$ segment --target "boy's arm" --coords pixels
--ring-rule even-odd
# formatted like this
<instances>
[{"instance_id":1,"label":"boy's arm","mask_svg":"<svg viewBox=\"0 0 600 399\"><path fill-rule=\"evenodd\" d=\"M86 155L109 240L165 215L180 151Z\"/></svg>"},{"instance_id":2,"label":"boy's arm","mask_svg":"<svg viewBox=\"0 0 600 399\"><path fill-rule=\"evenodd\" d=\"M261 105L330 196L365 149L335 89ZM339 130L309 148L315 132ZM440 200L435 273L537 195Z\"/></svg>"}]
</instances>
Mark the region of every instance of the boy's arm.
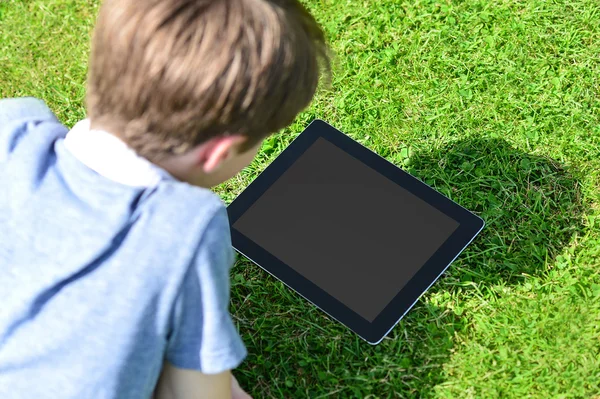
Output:
<instances>
[{"instance_id":1,"label":"boy's arm","mask_svg":"<svg viewBox=\"0 0 600 399\"><path fill-rule=\"evenodd\" d=\"M187 399L206 398L247 399L252 399L251 396L244 392L240 387L235 378L229 371L213 375L208 375L197 371L178 368L165 361L161 375L156 387L154 399Z\"/></svg>"},{"instance_id":2,"label":"boy's arm","mask_svg":"<svg viewBox=\"0 0 600 399\"><path fill-rule=\"evenodd\" d=\"M191 266L184 277L172 311L172 320L165 353L165 364L159 382L157 393L174 396L156 397L160 399L221 398L218 394L226 395L227 399L234 398L249 398L239 387L229 371L239 365L246 355L246 350L229 313L230 270L234 262L234 255L230 239L229 223L225 207L219 202L202 236ZM208 394L204 389L215 389L215 395Z\"/></svg>"},{"instance_id":3,"label":"boy's arm","mask_svg":"<svg viewBox=\"0 0 600 399\"><path fill-rule=\"evenodd\" d=\"M230 371L226 371L218 374L205 374L198 371L178 368L172 365L168 362L165 362L158 383L156 387L154 399L198 399L203 398L228 399L232 399L232 392L231 388L232 378Z\"/></svg>"}]
</instances>

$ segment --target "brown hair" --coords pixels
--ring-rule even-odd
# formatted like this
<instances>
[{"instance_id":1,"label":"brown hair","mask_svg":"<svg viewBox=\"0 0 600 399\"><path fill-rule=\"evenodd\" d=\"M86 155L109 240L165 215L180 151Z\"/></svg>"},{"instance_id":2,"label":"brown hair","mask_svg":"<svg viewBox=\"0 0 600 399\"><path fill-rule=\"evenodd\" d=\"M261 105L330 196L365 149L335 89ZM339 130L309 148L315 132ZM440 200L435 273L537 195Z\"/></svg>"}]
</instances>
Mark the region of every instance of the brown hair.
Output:
<instances>
[{"instance_id":1,"label":"brown hair","mask_svg":"<svg viewBox=\"0 0 600 399\"><path fill-rule=\"evenodd\" d=\"M93 38L86 100L88 116L93 127L105 129L117 134L142 156L154 161L168 155L181 154L215 136L241 134L248 137L245 147L250 148L270 134L288 125L313 99L323 67L329 73L328 52L323 32L309 12L296 0L105 0L100 10Z\"/></svg>"}]
</instances>

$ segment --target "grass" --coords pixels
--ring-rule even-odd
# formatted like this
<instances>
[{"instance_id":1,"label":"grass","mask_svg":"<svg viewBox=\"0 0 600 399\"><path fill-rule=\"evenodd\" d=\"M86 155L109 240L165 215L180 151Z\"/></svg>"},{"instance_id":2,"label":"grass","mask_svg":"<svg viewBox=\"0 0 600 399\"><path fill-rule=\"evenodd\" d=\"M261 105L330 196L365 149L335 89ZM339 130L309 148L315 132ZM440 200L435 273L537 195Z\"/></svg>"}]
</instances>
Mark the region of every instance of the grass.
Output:
<instances>
[{"instance_id":1,"label":"grass","mask_svg":"<svg viewBox=\"0 0 600 399\"><path fill-rule=\"evenodd\" d=\"M236 375L256 397L315 398L596 398L600 397L600 6L596 0L446 0L380 1L311 0L307 4L324 26L337 58L331 89L321 91L313 105L291 126L267 141L255 162L238 177L216 189L229 202L316 116L324 119L488 220L488 227L381 345L371 347L242 258L233 270L232 312L251 354ZM0 6L0 97L30 95L43 98L68 126L82 118L89 33L98 4L97 0L5 0Z\"/></svg>"}]
</instances>

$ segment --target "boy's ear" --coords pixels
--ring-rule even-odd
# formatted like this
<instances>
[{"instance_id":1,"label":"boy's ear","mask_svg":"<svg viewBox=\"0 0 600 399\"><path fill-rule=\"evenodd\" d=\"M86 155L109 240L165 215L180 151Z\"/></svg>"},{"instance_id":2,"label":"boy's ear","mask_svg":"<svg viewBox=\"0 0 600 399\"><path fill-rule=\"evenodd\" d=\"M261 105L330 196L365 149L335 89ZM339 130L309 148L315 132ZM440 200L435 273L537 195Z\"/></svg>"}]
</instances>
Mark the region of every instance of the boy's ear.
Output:
<instances>
[{"instance_id":1,"label":"boy's ear","mask_svg":"<svg viewBox=\"0 0 600 399\"><path fill-rule=\"evenodd\" d=\"M213 138L202 144L199 150L197 159L198 165L200 165L205 173L214 173L222 164L225 161L237 154L239 146L247 139L240 135L233 135L231 136L223 136Z\"/></svg>"}]
</instances>

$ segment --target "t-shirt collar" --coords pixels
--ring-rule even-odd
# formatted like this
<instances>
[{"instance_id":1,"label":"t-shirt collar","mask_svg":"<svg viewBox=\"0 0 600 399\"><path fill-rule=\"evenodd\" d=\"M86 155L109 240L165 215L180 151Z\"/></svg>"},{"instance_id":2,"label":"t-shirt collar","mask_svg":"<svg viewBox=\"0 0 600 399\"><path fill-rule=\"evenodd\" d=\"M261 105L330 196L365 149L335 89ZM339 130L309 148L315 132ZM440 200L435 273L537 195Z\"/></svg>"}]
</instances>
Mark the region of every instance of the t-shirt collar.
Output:
<instances>
[{"instance_id":1,"label":"t-shirt collar","mask_svg":"<svg viewBox=\"0 0 600 399\"><path fill-rule=\"evenodd\" d=\"M109 179L122 184L131 186L154 187L162 180L173 179L167 172L139 155L124 142L116 136L103 130L90 129L90 119L84 119L76 124L67 134L64 141L65 146L75 158L97 173Z\"/></svg>"}]
</instances>

